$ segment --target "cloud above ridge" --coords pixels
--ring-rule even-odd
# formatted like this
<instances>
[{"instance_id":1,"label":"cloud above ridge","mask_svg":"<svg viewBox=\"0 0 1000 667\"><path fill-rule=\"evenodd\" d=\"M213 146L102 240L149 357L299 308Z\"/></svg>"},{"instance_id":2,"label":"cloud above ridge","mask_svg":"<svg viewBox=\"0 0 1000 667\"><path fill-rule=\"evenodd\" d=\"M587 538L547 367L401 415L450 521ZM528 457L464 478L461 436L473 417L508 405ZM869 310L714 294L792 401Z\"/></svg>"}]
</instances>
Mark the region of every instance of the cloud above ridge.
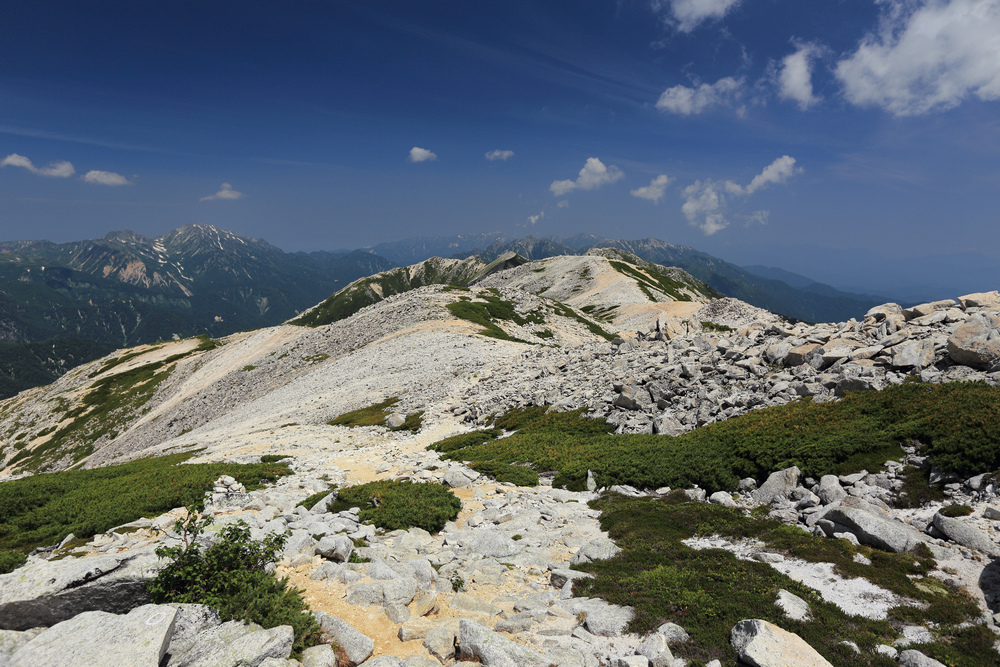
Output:
<instances>
[{"instance_id":1,"label":"cloud above ridge","mask_svg":"<svg viewBox=\"0 0 1000 667\"><path fill-rule=\"evenodd\" d=\"M200 201L221 200L234 200L243 198L245 195L241 192L235 191L229 183L223 183L220 189L217 193L201 198Z\"/></svg>"},{"instance_id":2,"label":"cloud above ridge","mask_svg":"<svg viewBox=\"0 0 1000 667\"><path fill-rule=\"evenodd\" d=\"M494 161L498 160L505 161L515 156L514 150L493 150L485 154L485 158L490 161Z\"/></svg>"},{"instance_id":3,"label":"cloud above ridge","mask_svg":"<svg viewBox=\"0 0 1000 667\"><path fill-rule=\"evenodd\" d=\"M664 174L661 174L652 179L649 185L641 187L631 191L630 194L634 197L645 199L658 204L665 194L666 187L674 180Z\"/></svg>"},{"instance_id":4,"label":"cloud above ridge","mask_svg":"<svg viewBox=\"0 0 1000 667\"><path fill-rule=\"evenodd\" d=\"M658 110L679 115L690 115L699 114L713 107L738 107L739 103L745 92L745 82L743 78L724 77L713 84L701 84L695 87L680 85L669 88L662 93L655 105Z\"/></svg>"},{"instance_id":5,"label":"cloud above ridge","mask_svg":"<svg viewBox=\"0 0 1000 667\"><path fill-rule=\"evenodd\" d=\"M754 177L746 187L732 181L699 180L685 188L681 193L685 200L681 210L690 224L702 230L707 237L729 226L728 211L730 201L735 198L745 198L770 185L784 184L795 174L801 172L801 168L796 167L796 159L785 155L775 160ZM749 215L749 221L765 224L769 215L768 211L761 210Z\"/></svg>"},{"instance_id":6,"label":"cloud above ridge","mask_svg":"<svg viewBox=\"0 0 1000 667\"><path fill-rule=\"evenodd\" d=\"M550 190L556 197L564 195L574 190L592 190L607 184L616 182L624 178L624 172L614 165L606 166L597 157L589 157L580 172L576 180L564 180L554 181L550 186Z\"/></svg>"}]
</instances>

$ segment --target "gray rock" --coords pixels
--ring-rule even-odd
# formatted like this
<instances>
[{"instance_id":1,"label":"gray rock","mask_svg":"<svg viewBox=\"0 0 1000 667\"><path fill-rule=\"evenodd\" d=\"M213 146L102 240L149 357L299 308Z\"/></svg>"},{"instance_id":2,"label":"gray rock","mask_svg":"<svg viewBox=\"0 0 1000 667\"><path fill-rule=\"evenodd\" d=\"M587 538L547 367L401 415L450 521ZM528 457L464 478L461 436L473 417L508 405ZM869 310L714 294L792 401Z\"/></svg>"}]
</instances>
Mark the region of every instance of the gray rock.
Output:
<instances>
[{"instance_id":1,"label":"gray rock","mask_svg":"<svg viewBox=\"0 0 1000 667\"><path fill-rule=\"evenodd\" d=\"M9 667L37 667L41 665L56 667L82 667L110 665L159 665L167 649L177 612L176 607L151 605L142 605L123 616L100 611L84 612L69 620L61 622L46 630L24 645L13 655L9 663Z\"/></svg>"},{"instance_id":2,"label":"gray rock","mask_svg":"<svg viewBox=\"0 0 1000 667\"><path fill-rule=\"evenodd\" d=\"M482 529L470 545L472 551L485 557L497 558L510 557L517 553L520 549L516 541L512 540L509 536L502 532L494 529Z\"/></svg>"},{"instance_id":3,"label":"gray rock","mask_svg":"<svg viewBox=\"0 0 1000 667\"><path fill-rule=\"evenodd\" d=\"M399 604L390 604L385 607L385 613L389 620L394 624L401 624L410 618L410 611L406 606Z\"/></svg>"},{"instance_id":4,"label":"gray rock","mask_svg":"<svg viewBox=\"0 0 1000 667\"><path fill-rule=\"evenodd\" d=\"M386 427L391 429L395 429L401 427L405 422L405 416L399 413L393 413L387 418L386 423Z\"/></svg>"},{"instance_id":5,"label":"gray rock","mask_svg":"<svg viewBox=\"0 0 1000 667\"><path fill-rule=\"evenodd\" d=\"M315 552L330 560L341 562L348 562L354 549L353 541L348 537L344 535L338 535L334 536L326 536L321 539L315 547Z\"/></svg>"},{"instance_id":6,"label":"gray rock","mask_svg":"<svg viewBox=\"0 0 1000 667\"><path fill-rule=\"evenodd\" d=\"M893 354L891 364L894 368L914 368L919 370L931 365L934 361L934 345L932 339L908 340L890 349Z\"/></svg>"},{"instance_id":7,"label":"gray rock","mask_svg":"<svg viewBox=\"0 0 1000 667\"><path fill-rule=\"evenodd\" d=\"M407 663L403 659L390 655L382 655L366 661L357 667L407 667Z\"/></svg>"},{"instance_id":8,"label":"gray rock","mask_svg":"<svg viewBox=\"0 0 1000 667\"><path fill-rule=\"evenodd\" d=\"M382 583L384 598L384 605L391 605L396 604L405 605L409 605L416 595L417 589L417 584L414 579L406 578L393 579Z\"/></svg>"},{"instance_id":9,"label":"gray rock","mask_svg":"<svg viewBox=\"0 0 1000 667\"><path fill-rule=\"evenodd\" d=\"M798 486L798 481L801 474L800 469L793 467L771 473L766 481L757 490L752 492L752 496L757 503L765 504L770 503L777 499L784 498L793 490Z\"/></svg>"},{"instance_id":10,"label":"gray rock","mask_svg":"<svg viewBox=\"0 0 1000 667\"><path fill-rule=\"evenodd\" d=\"M1000 317L983 313L978 313L963 323L958 325L948 340L947 345L950 358L957 363L969 366L988 366L1000 359Z\"/></svg>"},{"instance_id":11,"label":"gray rock","mask_svg":"<svg viewBox=\"0 0 1000 667\"><path fill-rule=\"evenodd\" d=\"M951 540L968 548L980 551L994 558L1000 557L1000 548L985 534L973 526L967 524L957 518L946 517L937 512L933 518L933 525Z\"/></svg>"},{"instance_id":12,"label":"gray rock","mask_svg":"<svg viewBox=\"0 0 1000 667\"><path fill-rule=\"evenodd\" d=\"M446 663L455 657L456 651L456 633L450 628L443 626L439 626L431 629L426 633L423 644L431 654L443 663Z\"/></svg>"},{"instance_id":13,"label":"gray rock","mask_svg":"<svg viewBox=\"0 0 1000 667\"><path fill-rule=\"evenodd\" d=\"M653 667L673 667L674 659L669 647L668 641L664 635L655 633L644 640L637 649L636 653L645 657Z\"/></svg>"},{"instance_id":14,"label":"gray rock","mask_svg":"<svg viewBox=\"0 0 1000 667\"><path fill-rule=\"evenodd\" d=\"M325 633L343 648L349 660L356 664L362 663L369 658L374 650L374 641L341 619L317 610L313 615Z\"/></svg>"},{"instance_id":15,"label":"gray rock","mask_svg":"<svg viewBox=\"0 0 1000 667\"><path fill-rule=\"evenodd\" d=\"M615 667L649 667L650 663L646 657L642 655L632 655L630 656L625 656L617 659L614 663Z\"/></svg>"},{"instance_id":16,"label":"gray rock","mask_svg":"<svg viewBox=\"0 0 1000 667\"><path fill-rule=\"evenodd\" d=\"M690 636L682 627L672 622L668 622L660 626L656 633L664 636L669 644L681 643L690 641Z\"/></svg>"},{"instance_id":17,"label":"gray rock","mask_svg":"<svg viewBox=\"0 0 1000 667\"><path fill-rule=\"evenodd\" d=\"M298 555L303 555L311 557L315 552L317 541L306 530L294 530L289 537L281 553L282 557L290 559Z\"/></svg>"},{"instance_id":18,"label":"gray rock","mask_svg":"<svg viewBox=\"0 0 1000 667\"><path fill-rule=\"evenodd\" d=\"M634 613L631 608L612 605L593 606L586 611L586 618L584 625L587 631L594 635L607 637L620 636L634 617Z\"/></svg>"},{"instance_id":19,"label":"gray rock","mask_svg":"<svg viewBox=\"0 0 1000 667\"><path fill-rule=\"evenodd\" d=\"M207 630L222 624L218 611L206 605L198 604L170 604L178 610L175 619L173 632L166 652L171 656L182 655L188 651L197 640L198 635Z\"/></svg>"},{"instance_id":20,"label":"gray rock","mask_svg":"<svg viewBox=\"0 0 1000 667\"><path fill-rule=\"evenodd\" d=\"M817 494L824 505L828 505L839 501L847 496L847 492L843 489L837 476L833 475L824 475L820 480L819 487Z\"/></svg>"},{"instance_id":21,"label":"gray rock","mask_svg":"<svg viewBox=\"0 0 1000 667\"><path fill-rule=\"evenodd\" d=\"M534 651L467 619L461 619L459 623L459 645L463 657L477 658L485 667L549 667L552 663L550 658Z\"/></svg>"},{"instance_id":22,"label":"gray rock","mask_svg":"<svg viewBox=\"0 0 1000 667\"><path fill-rule=\"evenodd\" d=\"M798 621L808 621L811 617L810 608L806 601L784 589L778 590L778 596L775 603L783 612L787 618Z\"/></svg>"},{"instance_id":23,"label":"gray rock","mask_svg":"<svg viewBox=\"0 0 1000 667\"><path fill-rule=\"evenodd\" d=\"M712 494L708 499L710 503L720 505L726 507L733 508L737 506L730 493L723 491L719 491Z\"/></svg>"},{"instance_id":24,"label":"gray rock","mask_svg":"<svg viewBox=\"0 0 1000 667\"><path fill-rule=\"evenodd\" d=\"M188 650L181 654L172 655L167 665L173 667L257 667L268 658L287 659L290 654L295 634L290 626L279 626L266 630L255 624L247 624L237 621L231 621L208 629L198 634Z\"/></svg>"},{"instance_id":25,"label":"gray rock","mask_svg":"<svg viewBox=\"0 0 1000 667\"><path fill-rule=\"evenodd\" d=\"M347 600L348 604L370 606L385 604L385 596L382 582L373 582L371 583L360 583L352 585L347 588Z\"/></svg>"},{"instance_id":26,"label":"gray rock","mask_svg":"<svg viewBox=\"0 0 1000 667\"><path fill-rule=\"evenodd\" d=\"M900 553L908 552L916 548L926 538L913 528L903 523L856 508L840 506L826 512L825 518L848 528L858 539L863 544L884 550Z\"/></svg>"},{"instance_id":27,"label":"gray rock","mask_svg":"<svg viewBox=\"0 0 1000 667\"><path fill-rule=\"evenodd\" d=\"M575 581L579 579L590 579L594 578L594 574L568 569L558 568L551 571L550 576L550 582L553 587L561 589L568 581Z\"/></svg>"},{"instance_id":28,"label":"gray rock","mask_svg":"<svg viewBox=\"0 0 1000 667\"><path fill-rule=\"evenodd\" d=\"M153 577L165 563L154 554L151 547L117 555L111 555L86 558L68 558L56 561L33 561L9 574L0 575L0 629L23 630L41 626L49 627L87 611L103 611L114 614L125 614L149 601L145 588L146 579Z\"/></svg>"},{"instance_id":29,"label":"gray rock","mask_svg":"<svg viewBox=\"0 0 1000 667\"><path fill-rule=\"evenodd\" d=\"M740 660L756 667L831 667L830 663L796 634L788 632L775 625L761 619L751 619L738 622L732 629L730 641Z\"/></svg>"},{"instance_id":30,"label":"gray rock","mask_svg":"<svg viewBox=\"0 0 1000 667\"><path fill-rule=\"evenodd\" d=\"M319 645L310 647L302 651L300 661L303 667L338 667L336 654L331 646L327 644L321 644Z\"/></svg>"},{"instance_id":31,"label":"gray rock","mask_svg":"<svg viewBox=\"0 0 1000 667\"><path fill-rule=\"evenodd\" d=\"M575 564L592 562L598 560L607 560L614 557L622 550L608 538L601 537L593 540L582 546L572 558L570 563Z\"/></svg>"},{"instance_id":32,"label":"gray rock","mask_svg":"<svg viewBox=\"0 0 1000 667\"><path fill-rule=\"evenodd\" d=\"M503 612L501 608L465 593L459 593L449 602L449 607L455 610L484 615L489 616L496 616Z\"/></svg>"},{"instance_id":33,"label":"gray rock","mask_svg":"<svg viewBox=\"0 0 1000 667\"><path fill-rule=\"evenodd\" d=\"M0 630L0 667L7 667L9 658L20 648L46 629L44 628L35 628L33 629L24 631Z\"/></svg>"},{"instance_id":34,"label":"gray rock","mask_svg":"<svg viewBox=\"0 0 1000 667\"><path fill-rule=\"evenodd\" d=\"M923 654L918 651L910 649L902 651L899 655L899 662L902 667L946 667L944 664Z\"/></svg>"}]
</instances>

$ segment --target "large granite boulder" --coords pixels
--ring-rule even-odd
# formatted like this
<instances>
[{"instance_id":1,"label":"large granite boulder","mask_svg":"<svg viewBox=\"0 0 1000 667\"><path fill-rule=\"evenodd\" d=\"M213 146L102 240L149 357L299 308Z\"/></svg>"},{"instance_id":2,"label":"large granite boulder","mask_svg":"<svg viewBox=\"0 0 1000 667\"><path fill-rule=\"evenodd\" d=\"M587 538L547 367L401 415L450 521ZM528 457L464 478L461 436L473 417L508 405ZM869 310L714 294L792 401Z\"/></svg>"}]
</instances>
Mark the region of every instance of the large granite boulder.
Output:
<instances>
[{"instance_id":1,"label":"large granite boulder","mask_svg":"<svg viewBox=\"0 0 1000 667\"><path fill-rule=\"evenodd\" d=\"M56 561L33 561L9 574L0 575L0 629L23 630L41 626L49 627L88 611L100 611L116 614L124 614L150 601L145 589L146 580L152 578L165 563L154 554L150 547L121 554L81 558L67 558Z\"/></svg>"},{"instance_id":2,"label":"large granite boulder","mask_svg":"<svg viewBox=\"0 0 1000 667\"><path fill-rule=\"evenodd\" d=\"M853 507L839 506L826 511L824 518L842 525L855 535L860 543L883 550L898 553L910 552L927 539L914 528L888 517Z\"/></svg>"},{"instance_id":3,"label":"large granite boulder","mask_svg":"<svg viewBox=\"0 0 1000 667\"><path fill-rule=\"evenodd\" d=\"M459 646L463 657L474 658L487 667L549 667L552 663L551 659L509 639L475 622L462 618L459 623Z\"/></svg>"},{"instance_id":4,"label":"large granite boulder","mask_svg":"<svg viewBox=\"0 0 1000 667\"><path fill-rule=\"evenodd\" d=\"M978 313L957 326L947 342L949 356L957 363L970 366L991 366L1000 360L1000 316L986 313Z\"/></svg>"},{"instance_id":5,"label":"large granite boulder","mask_svg":"<svg viewBox=\"0 0 1000 667\"><path fill-rule=\"evenodd\" d=\"M766 621L758 619L741 620L733 627L730 638L731 644L742 662L753 667L833 667L818 652L797 635Z\"/></svg>"}]
</instances>

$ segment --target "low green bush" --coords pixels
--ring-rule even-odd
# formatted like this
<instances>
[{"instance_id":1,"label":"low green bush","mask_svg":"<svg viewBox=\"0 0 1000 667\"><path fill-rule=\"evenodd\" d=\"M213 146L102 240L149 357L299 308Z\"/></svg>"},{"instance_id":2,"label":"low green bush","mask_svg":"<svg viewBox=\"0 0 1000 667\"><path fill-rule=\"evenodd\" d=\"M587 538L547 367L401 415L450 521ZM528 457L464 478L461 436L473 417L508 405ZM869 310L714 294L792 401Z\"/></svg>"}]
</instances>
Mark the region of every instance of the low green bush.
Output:
<instances>
[{"instance_id":1,"label":"low green bush","mask_svg":"<svg viewBox=\"0 0 1000 667\"><path fill-rule=\"evenodd\" d=\"M421 428L423 411L417 411L406 416L403 423L396 427L390 428L391 431L410 431L415 433Z\"/></svg>"},{"instance_id":2,"label":"low green bush","mask_svg":"<svg viewBox=\"0 0 1000 667\"><path fill-rule=\"evenodd\" d=\"M940 508L939 513L943 516L953 518L961 517L970 515L973 511L973 508L967 505L950 505Z\"/></svg>"},{"instance_id":3,"label":"low green bush","mask_svg":"<svg viewBox=\"0 0 1000 667\"><path fill-rule=\"evenodd\" d=\"M264 455L260 457L260 462L264 464L271 463L275 463L279 461L283 460L290 457L287 455Z\"/></svg>"},{"instance_id":4,"label":"low green bush","mask_svg":"<svg viewBox=\"0 0 1000 667\"><path fill-rule=\"evenodd\" d=\"M274 463L241 465L220 463L178 465L196 454L183 453L100 468L40 474L0 484L0 548L27 551L37 547L57 544L70 533L86 538L143 517L153 517L180 506L199 505L215 479L224 474L232 476L250 491L290 473L287 465Z\"/></svg>"},{"instance_id":5,"label":"low green bush","mask_svg":"<svg viewBox=\"0 0 1000 667\"><path fill-rule=\"evenodd\" d=\"M6 574L22 566L27 561L27 557L24 553L17 551L4 550L0 552L0 574Z\"/></svg>"},{"instance_id":6,"label":"low green bush","mask_svg":"<svg viewBox=\"0 0 1000 667\"><path fill-rule=\"evenodd\" d=\"M940 584L929 574L936 566L929 553L893 554L854 545L845 540L821 539L775 521L748 517L737 511L715 505L689 502L681 493L661 498L628 498L612 493L590 504L601 512L601 526L623 550L616 557L576 567L596 575L594 580L579 580L573 594L600 597L612 603L632 606L636 613L629 630L646 634L668 620L682 625L693 640L670 647L676 656L701 664L717 658L730 665L736 657L729 643L729 632L735 623L746 618L761 618L799 635L837 667L896 664L874 654L875 644L890 643L898 634L889 620L877 621L847 614L812 590L763 563L741 559L722 549L693 550L681 541L691 537L716 535L733 540L751 538L764 542L768 551L813 562L833 562L836 571L844 577L863 577L898 594L927 604L926 610L899 606L896 610L913 610L924 622L935 621L940 637L930 648L939 651L955 644L962 631L956 625L979 617L978 607L970 597ZM809 603L814 620L806 622L789 621L775 604L778 589L786 589ZM989 642L961 648L966 654L948 663L965 667L995 663L995 655ZM862 650L859 655L840 643L855 641ZM855 562L856 553L871 559L872 565Z\"/></svg>"},{"instance_id":7,"label":"low green bush","mask_svg":"<svg viewBox=\"0 0 1000 667\"><path fill-rule=\"evenodd\" d=\"M321 642L321 629L309 611L299 590L289 585L287 578L280 579L265 570L267 564L274 563L288 536L271 533L261 540L252 540L248 525L242 521L228 525L220 532L218 541L203 551L196 538L210 523L210 519L197 519L193 508L189 508L188 519L177 522L176 529L183 537L183 545L157 548L156 554L171 561L146 585L153 603L193 603L209 605L217 610L224 621L238 620L256 623L266 629L289 624L294 630L293 657L298 657L304 649Z\"/></svg>"},{"instance_id":8,"label":"low green bush","mask_svg":"<svg viewBox=\"0 0 1000 667\"><path fill-rule=\"evenodd\" d=\"M509 483L519 486L533 487L538 485L539 479L538 473L529 467L518 465L512 465L495 461L473 462L469 467L478 472L488 476L499 482Z\"/></svg>"},{"instance_id":9,"label":"low green bush","mask_svg":"<svg viewBox=\"0 0 1000 667\"><path fill-rule=\"evenodd\" d=\"M296 506L301 506L308 510L310 510L321 500L327 496L329 496L332 491L328 490L317 493L311 495L298 503Z\"/></svg>"},{"instance_id":10,"label":"low green bush","mask_svg":"<svg viewBox=\"0 0 1000 667\"><path fill-rule=\"evenodd\" d=\"M929 482L929 469L906 466L901 470L902 486L893 502L894 506L898 508L916 508L930 502L942 502L946 497L939 486L931 486Z\"/></svg>"},{"instance_id":11,"label":"low green bush","mask_svg":"<svg viewBox=\"0 0 1000 667\"><path fill-rule=\"evenodd\" d=\"M885 461L902 457L901 443L918 441L935 466L967 475L996 470L1000 465L1000 389L981 383L953 383L938 385L907 383L880 391L854 392L839 401L814 403L806 399L717 422L676 437L653 435L611 435L613 428L602 420L580 419L582 410L548 414L545 407L516 409L497 419L491 429L436 444L446 458L473 462L530 463L537 471L558 471L554 484L576 489L583 487L588 469L593 471L599 486L626 484L642 488L701 486L710 492L736 489L741 478L752 477L761 483L773 471L797 465L807 477L881 468ZM500 439L487 438L497 429L517 432ZM910 490L916 495L921 482L914 477Z\"/></svg>"},{"instance_id":12,"label":"low green bush","mask_svg":"<svg viewBox=\"0 0 1000 667\"><path fill-rule=\"evenodd\" d=\"M392 397L384 401L340 415L327 423L330 425L357 426L384 426L389 415L390 409L399 401L398 397Z\"/></svg>"},{"instance_id":13,"label":"low green bush","mask_svg":"<svg viewBox=\"0 0 1000 667\"><path fill-rule=\"evenodd\" d=\"M382 480L340 489L337 498L328 504L329 511L338 512L357 507L361 509L360 520L388 530L407 529L415 526L433 533L440 531L447 522L455 519L461 509L461 501L444 485L433 483L415 483L408 481Z\"/></svg>"}]
</instances>

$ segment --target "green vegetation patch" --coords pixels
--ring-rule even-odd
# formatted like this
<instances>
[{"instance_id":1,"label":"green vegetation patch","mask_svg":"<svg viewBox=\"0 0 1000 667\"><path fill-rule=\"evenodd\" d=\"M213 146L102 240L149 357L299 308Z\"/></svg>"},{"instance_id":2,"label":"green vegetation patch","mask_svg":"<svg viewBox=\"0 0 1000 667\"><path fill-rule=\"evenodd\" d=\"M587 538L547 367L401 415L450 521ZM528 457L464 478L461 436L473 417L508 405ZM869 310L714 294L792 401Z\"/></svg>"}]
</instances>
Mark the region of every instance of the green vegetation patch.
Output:
<instances>
[{"instance_id":1,"label":"green vegetation patch","mask_svg":"<svg viewBox=\"0 0 1000 667\"><path fill-rule=\"evenodd\" d=\"M264 568L275 561L287 538L286 535L271 534L260 540L252 540L248 525L242 521L228 525L221 531L219 540L203 552L195 538L212 522L189 514L188 520L177 522L176 528L183 538L183 544L173 547L158 547L156 554L171 561L146 585L153 603L190 603L205 604L217 609L223 621L238 620L256 623L267 629L283 625L291 625L294 635L292 655L298 657L304 649L321 642L321 630L297 588L290 586L287 578L279 579Z\"/></svg>"},{"instance_id":2,"label":"green vegetation patch","mask_svg":"<svg viewBox=\"0 0 1000 667\"><path fill-rule=\"evenodd\" d=\"M358 426L385 426L388 419L392 412L391 408L399 402L398 397L391 397L385 401L363 408L343 414L328 422L329 425ZM389 429L393 431L406 430L416 432L421 428L423 411L417 411L406 416L403 423L399 426Z\"/></svg>"},{"instance_id":3,"label":"green vegetation patch","mask_svg":"<svg viewBox=\"0 0 1000 667\"><path fill-rule=\"evenodd\" d=\"M177 465L192 457L195 453L183 453L100 468L40 474L0 484L0 550L15 550L26 552L37 547L57 544L71 532L79 538L87 538L143 517L155 517L176 507L199 504L215 479L224 474L231 475L250 491L291 472L285 464L239 464L219 463Z\"/></svg>"},{"instance_id":4,"label":"green vegetation patch","mask_svg":"<svg viewBox=\"0 0 1000 667\"><path fill-rule=\"evenodd\" d=\"M677 301L691 301L691 296L680 291L692 287L665 274L655 270L652 265L645 267L645 272L625 263L613 260L609 260L610 265L619 273L634 278L638 282L640 287L651 301L655 301L648 289L654 289L669 296Z\"/></svg>"},{"instance_id":5,"label":"green vegetation patch","mask_svg":"<svg viewBox=\"0 0 1000 667\"><path fill-rule=\"evenodd\" d=\"M461 501L444 485L433 483L415 483L408 481L376 481L339 490L337 498L328 504L329 511L338 512L357 507L361 509L360 520L388 530L407 529L415 526L433 533L440 531L448 521L454 521L461 509Z\"/></svg>"},{"instance_id":6,"label":"green vegetation patch","mask_svg":"<svg viewBox=\"0 0 1000 667\"><path fill-rule=\"evenodd\" d=\"M810 561L834 563L836 571L846 577L863 577L880 586L930 605L926 611L913 610L924 619L938 622L939 641L924 646L929 654L946 651L954 666L993 664L996 658L990 642L968 645L956 643L968 633L955 625L979 616L976 604L965 595L942 586L927 573L936 565L928 555L892 554L856 546L845 540L821 539L775 521L749 518L737 511L710 504L689 502L678 492L664 499L630 498L611 494L590 504L601 511L601 526L624 551L612 559L576 566L597 576L595 580L581 580L574 588L575 595L598 596L610 602L634 607L637 613L629 629L646 634L668 620L678 623L692 636L690 642L670 647L676 656L703 663L716 658L731 665L736 657L729 643L729 631L740 619L761 618L799 635L835 666L896 664L872 653L876 644L889 643L898 635L888 621L874 621L846 614L813 591L762 562L737 559L732 553L719 549L694 550L680 542L690 537L718 535L730 539L754 538L765 543L767 550ZM789 621L775 604L779 589L786 589L809 603L814 620L805 622ZM853 562L854 554L861 554L872 560L871 566ZM858 643L860 655L839 643L846 640ZM961 655L951 647L961 647Z\"/></svg>"},{"instance_id":7,"label":"green vegetation patch","mask_svg":"<svg viewBox=\"0 0 1000 667\"><path fill-rule=\"evenodd\" d=\"M961 517L971 515L973 512L973 508L967 505L951 505L943 507L938 512L943 516L953 518Z\"/></svg>"},{"instance_id":8,"label":"green vegetation patch","mask_svg":"<svg viewBox=\"0 0 1000 667\"><path fill-rule=\"evenodd\" d=\"M399 401L398 397L391 397L385 401L363 408L343 414L328 422L329 425L357 426L384 426L390 414L390 409Z\"/></svg>"},{"instance_id":9,"label":"green vegetation patch","mask_svg":"<svg viewBox=\"0 0 1000 667\"><path fill-rule=\"evenodd\" d=\"M588 468L594 472L599 487L625 483L640 488L701 486L710 492L737 489L739 479L750 476L761 482L773 471L797 465L807 477L877 469L887 460L901 458L901 442L917 440L935 465L967 476L1000 468L1000 390L981 383L950 383L941 385L907 384L892 386L880 392L853 392L840 401L817 403L805 400L752 412L675 437L655 435L611 435L613 428L602 420L581 419L581 411L546 414L545 407L513 410L492 425L515 434L496 440L492 430L450 438L433 446L450 459L476 462L529 463L538 471L558 471L554 484L582 490Z\"/></svg>"},{"instance_id":10,"label":"green vegetation patch","mask_svg":"<svg viewBox=\"0 0 1000 667\"><path fill-rule=\"evenodd\" d=\"M509 483L518 486L534 487L538 485L539 479L538 473L529 467L521 465L513 465L496 461L481 461L472 463L469 467L478 472L494 479L498 482Z\"/></svg>"},{"instance_id":11,"label":"green vegetation patch","mask_svg":"<svg viewBox=\"0 0 1000 667\"><path fill-rule=\"evenodd\" d=\"M726 325L719 324L709 321L700 321L701 326L704 331L717 332L731 332L735 330L733 328Z\"/></svg>"},{"instance_id":12,"label":"green vegetation patch","mask_svg":"<svg viewBox=\"0 0 1000 667\"><path fill-rule=\"evenodd\" d=\"M487 293L478 295L483 301L460 300L447 305L449 312L457 318L472 322L482 327L481 335L516 342L528 342L512 336L508 334L495 323L498 321L509 321L520 325L545 323L544 316L538 312L533 312L523 315L517 313L512 302L503 300L498 293Z\"/></svg>"},{"instance_id":13,"label":"green vegetation patch","mask_svg":"<svg viewBox=\"0 0 1000 667\"><path fill-rule=\"evenodd\" d=\"M576 320L582 324L593 334L603 338L608 341L614 340L617 336L605 330L594 322L581 315L568 306L560 302L554 302L554 306L556 313L564 317Z\"/></svg>"}]
</instances>

